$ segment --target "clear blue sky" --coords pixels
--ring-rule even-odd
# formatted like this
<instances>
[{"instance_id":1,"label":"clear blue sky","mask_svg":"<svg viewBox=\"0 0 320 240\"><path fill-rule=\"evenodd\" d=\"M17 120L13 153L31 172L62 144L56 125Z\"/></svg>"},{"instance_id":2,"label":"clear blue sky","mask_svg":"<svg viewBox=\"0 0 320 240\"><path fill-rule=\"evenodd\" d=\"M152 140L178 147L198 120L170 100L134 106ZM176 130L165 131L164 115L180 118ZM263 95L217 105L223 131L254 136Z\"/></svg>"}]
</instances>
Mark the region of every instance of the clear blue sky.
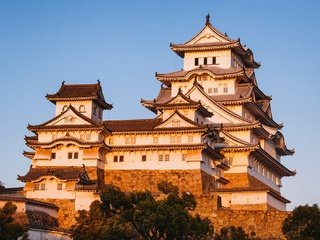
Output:
<instances>
[{"instance_id":1,"label":"clear blue sky","mask_svg":"<svg viewBox=\"0 0 320 240\"><path fill-rule=\"evenodd\" d=\"M320 1L274 0L263 1L255 0L237 1L233 0L137 1L83 1L79 0L59 1L26 1L2 0L0 4L0 79L1 83L0 102L1 116L0 133L1 160L0 179L7 187L22 186L16 179L17 174L24 175L27 171L31 162L22 156L22 152L28 148L24 145L24 135L30 135L26 128L27 124L41 124L54 116L54 105L45 99L45 93L55 93L64 79L68 83L93 83L100 78L107 100L115 105L111 112L105 113L105 119L121 119L146 118L154 116L140 105L140 98L152 99L156 96L160 85L154 77L156 71L162 73L177 70L182 67L182 60L169 49L169 42L180 43L189 39L203 27L206 13L211 13L211 23L222 32L227 32L230 38L238 38L252 50L257 61L261 61L262 65L256 72L259 86L266 94L273 96L272 107L274 120L285 125L282 131L286 138L287 147L296 149L296 155L283 158L283 162L288 168L297 170L297 176L283 179L283 195L292 201L289 209L301 204L310 203L320 203L319 179L320 159L318 152L319 129L319 93L320 16Z\"/></svg>"}]
</instances>

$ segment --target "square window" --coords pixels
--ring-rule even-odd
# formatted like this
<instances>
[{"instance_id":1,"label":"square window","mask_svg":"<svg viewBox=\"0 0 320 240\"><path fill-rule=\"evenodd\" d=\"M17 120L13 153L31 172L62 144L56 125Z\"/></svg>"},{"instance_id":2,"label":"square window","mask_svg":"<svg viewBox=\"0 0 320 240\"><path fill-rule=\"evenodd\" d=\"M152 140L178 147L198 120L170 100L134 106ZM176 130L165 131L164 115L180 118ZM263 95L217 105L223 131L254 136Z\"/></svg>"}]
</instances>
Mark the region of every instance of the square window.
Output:
<instances>
[{"instance_id":1,"label":"square window","mask_svg":"<svg viewBox=\"0 0 320 240\"><path fill-rule=\"evenodd\" d=\"M40 184L38 183L37 182L34 186L34 190L40 190Z\"/></svg>"},{"instance_id":2,"label":"square window","mask_svg":"<svg viewBox=\"0 0 320 240\"><path fill-rule=\"evenodd\" d=\"M73 152L68 152L68 159L72 159L73 154L71 153Z\"/></svg>"},{"instance_id":3,"label":"square window","mask_svg":"<svg viewBox=\"0 0 320 240\"><path fill-rule=\"evenodd\" d=\"M147 158L146 159L146 155L142 155L142 161L144 161L145 162Z\"/></svg>"},{"instance_id":4,"label":"square window","mask_svg":"<svg viewBox=\"0 0 320 240\"><path fill-rule=\"evenodd\" d=\"M118 156L114 156L114 160L112 161L117 162L118 162Z\"/></svg>"},{"instance_id":5,"label":"square window","mask_svg":"<svg viewBox=\"0 0 320 240\"><path fill-rule=\"evenodd\" d=\"M51 153L51 159L56 159L56 153L54 152L55 153Z\"/></svg>"},{"instance_id":6,"label":"square window","mask_svg":"<svg viewBox=\"0 0 320 240\"><path fill-rule=\"evenodd\" d=\"M159 155L158 158L159 161L163 161L163 155Z\"/></svg>"},{"instance_id":7,"label":"square window","mask_svg":"<svg viewBox=\"0 0 320 240\"><path fill-rule=\"evenodd\" d=\"M63 187L62 183L58 183L57 186L57 190L62 190L62 185Z\"/></svg>"},{"instance_id":8,"label":"square window","mask_svg":"<svg viewBox=\"0 0 320 240\"><path fill-rule=\"evenodd\" d=\"M75 152L74 155L74 159L78 159L78 152Z\"/></svg>"},{"instance_id":9,"label":"square window","mask_svg":"<svg viewBox=\"0 0 320 240\"><path fill-rule=\"evenodd\" d=\"M216 86L214 89L213 87L213 92L216 93L218 93L218 88Z\"/></svg>"},{"instance_id":10,"label":"square window","mask_svg":"<svg viewBox=\"0 0 320 240\"><path fill-rule=\"evenodd\" d=\"M169 154L166 154L165 157L165 161L169 161Z\"/></svg>"},{"instance_id":11,"label":"square window","mask_svg":"<svg viewBox=\"0 0 320 240\"><path fill-rule=\"evenodd\" d=\"M124 156L120 156L119 158L119 162L124 162Z\"/></svg>"},{"instance_id":12,"label":"square window","mask_svg":"<svg viewBox=\"0 0 320 240\"><path fill-rule=\"evenodd\" d=\"M212 94L212 88L208 88L208 94Z\"/></svg>"},{"instance_id":13,"label":"square window","mask_svg":"<svg viewBox=\"0 0 320 240\"><path fill-rule=\"evenodd\" d=\"M40 185L40 190L45 190L45 184L43 183L41 184Z\"/></svg>"}]
</instances>

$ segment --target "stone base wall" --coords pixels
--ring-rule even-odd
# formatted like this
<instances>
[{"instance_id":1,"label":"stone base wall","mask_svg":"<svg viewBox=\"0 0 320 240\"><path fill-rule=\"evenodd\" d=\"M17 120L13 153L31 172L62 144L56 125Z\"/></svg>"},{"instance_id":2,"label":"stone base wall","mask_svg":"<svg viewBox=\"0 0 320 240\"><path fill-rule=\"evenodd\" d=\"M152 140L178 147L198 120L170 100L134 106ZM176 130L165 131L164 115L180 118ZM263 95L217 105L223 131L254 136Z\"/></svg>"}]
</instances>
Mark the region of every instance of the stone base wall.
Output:
<instances>
[{"instance_id":1,"label":"stone base wall","mask_svg":"<svg viewBox=\"0 0 320 240\"><path fill-rule=\"evenodd\" d=\"M215 185L215 181L213 177L200 170L106 170L104 180L105 178L105 184L109 184L117 186L123 191L127 192L138 191L144 191L159 192L157 188L158 183L164 180L170 182L174 185L178 187L180 191L187 191L192 193L195 195L201 195L206 193L210 190L213 190Z\"/></svg>"},{"instance_id":2,"label":"stone base wall","mask_svg":"<svg viewBox=\"0 0 320 240\"><path fill-rule=\"evenodd\" d=\"M266 186L266 185L254 177L250 175L247 173L226 173L225 172L224 177L230 181L229 183L223 186L223 188L232 188L251 187L262 187Z\"/></svg>"},{"instance_id":3,"label":"stone base wall","mask_svg":"<svg viewBox=\"0 0 320 240\"><path fill-rule=\"evenodd\" d=\"M60 228L70 229L69 228L76 223L75 216L77 216L78 213L77 212L75 209L75 200L61 199L37 199L37 200L54 204L59 208L57 219Z\"/></svg>"},{"instance_id":4,"label":"stone base wall","mask_svg":"<svg viewBox=\"0 0 320 240\"><path fill-rule=\"evenodd\" d=\"M259 211L248 211L234 210L222 209L208 214L204 211L201 216L209 218L212 222L214 226L216 233L220 233L220 229L227 226L233 226L242 227L246 233L250 235L254 233L257 238L267 240L284 240L285 238L282 233L282 223L287 216L290 212L279 211L275 210Z\"/></svg>"}]
</instances>

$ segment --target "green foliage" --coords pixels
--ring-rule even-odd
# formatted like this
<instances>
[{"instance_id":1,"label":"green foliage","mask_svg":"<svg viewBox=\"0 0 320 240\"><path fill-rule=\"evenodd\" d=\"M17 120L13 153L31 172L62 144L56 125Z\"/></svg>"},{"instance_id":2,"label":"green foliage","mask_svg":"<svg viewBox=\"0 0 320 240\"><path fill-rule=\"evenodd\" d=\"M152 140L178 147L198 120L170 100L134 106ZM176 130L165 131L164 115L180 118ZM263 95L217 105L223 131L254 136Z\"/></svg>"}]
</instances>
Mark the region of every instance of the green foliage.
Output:
<instances>
[{"instance_id":1,"label":"green foliage","mask_svg":"<svg viewBox=\"0 0 320 240\"><path fill-rule=\"evenodd\" d=\"M249 239L248 235L245 232L242 228L243 227L228 226L230 227L225 227L220 230L220 235L215 239L220 240L245 240Z\"/></svg>"},{"instance_id":2,"label":"green foliage","mask_svg":"<svg viewBox=\"0 0 320 240\"><path fill-rule=\"evenodd\" d=\"M194 210L196 206L196 201L193 195L189 193L185 193L179 194L178 188L166 182L160 182L158 188L167 196L160 200L156 200L150 192L140 192L124 193L117 188L112 186L106 187L101 195L101 202L95 202L92 204L89 212L81 211L77 220L77 224L73 229L73 236L75 240L89 239L148 239L152 240L173 239L195 239L197 240L212 239L213 233L213 227L211 223L208 219L201 219L199 215L192 216L188 210Z\"/></svg>"},{"instance_id":3,"label":"green foliage","mask_svg":"<svg viewBox=\"0 0 320 240\"><path fill-rule=\"evenodd\" d=\"M8 202L1 208L0 209L0 232L1 240L10 240L17 239L22 236L22 239L28 239L27 237L27 233L28 229L26 226L14 221L13 215L15 214L17 207L12 202Z\"/></svg>"},{"instance_id":4,"label":"green foliage","mask_svg":"<svg viewBox=\"0 0 320 240\"><path fill-rule=\"evenodd\" d=\"M293 211L284 221L282 226L282 230L284 234L288 240L320 240L320 210L318 205L314 203L313 207L308 205L296 207Z\"/></svg>"}]
</instances>

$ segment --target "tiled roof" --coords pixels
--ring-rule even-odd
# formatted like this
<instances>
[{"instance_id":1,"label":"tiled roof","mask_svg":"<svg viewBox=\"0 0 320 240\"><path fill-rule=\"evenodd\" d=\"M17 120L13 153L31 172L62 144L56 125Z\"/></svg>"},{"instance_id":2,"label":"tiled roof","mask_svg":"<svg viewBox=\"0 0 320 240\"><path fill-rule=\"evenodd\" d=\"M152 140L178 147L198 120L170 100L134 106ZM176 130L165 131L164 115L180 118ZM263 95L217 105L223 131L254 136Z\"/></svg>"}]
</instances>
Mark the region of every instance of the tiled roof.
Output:
<instances>
[{"instance_id":1,"label":"tiled roof","mask_svg":"<svg viewBox=\"0 0 320 240\"><path fill-rule=\"evenodd\" d=\"M82 100L87 99L96 100L100 105L106 109L111 109L113 105L106 103L103 95L101 86L99 82L95 84L76 84L68 85L63 82L58 92L54 94L47 94L46 97L49 100L54 103L59 100L78 100L76 99Z\"/></svg>"},{"instance_id":2,"label":"tiled roof","mask_svg":"<svg viewBox=\"0 0 320 240\"><path fill-rule=\"evenodd\" d=\"M136 131L151 131L162 122L162 118L156 118L154 119L146 119L126 120L112 120L104 121L104 124L107 129L112 132L117 132Z\"/></svg>"},{"instance_id":3,"label":"tiled roof","mask_svg":"<svg viewBox=\"0 0 320 240\"><path fill-rule=\"evenodd\" d=\"M232 67L227 69L218 67L213 65L201 65L198 67L188 71L182 70L174 72L164 74L160 74L156 73L156 77L159 79L163 80L167 78L167 79L178 78L182 78L193 72L197 72L200 70L205 70L210 72L215 75L223 75L221 76L230 75L240 75L244 74L244 70L242 69L237 69Z\"/></svg>"},{"instance_id":4,"label":"tiled roof","mask_svg":"<svg viewBox=\"0 0 320 240\"><path fill-rule=\"evenodd\" d=\"M29 181L33 181L41 178L42 177L49 176L53 176L61 180L74 180L78 181L84 177L85 176L87 176L85 171L83 167L39 167L35 168L30 168L29 172L26 175L22 176L18 176L18 180L25 182Z\"/></svg>"}]
</instances>

